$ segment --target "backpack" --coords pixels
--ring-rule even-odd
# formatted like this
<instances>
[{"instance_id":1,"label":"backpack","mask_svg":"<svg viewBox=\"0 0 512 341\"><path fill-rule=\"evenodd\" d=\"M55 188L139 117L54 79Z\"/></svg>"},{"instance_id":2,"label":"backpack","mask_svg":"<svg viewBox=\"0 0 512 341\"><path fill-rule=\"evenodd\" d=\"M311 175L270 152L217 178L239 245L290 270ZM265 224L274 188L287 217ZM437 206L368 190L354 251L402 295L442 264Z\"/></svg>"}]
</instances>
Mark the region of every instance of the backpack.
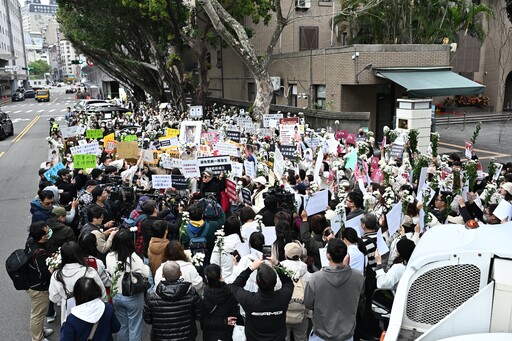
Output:
<instances>
[{"instance_id":1,"label":"backpack","mask_svg":"<svg viewBox=\"0 0 512 341\"><path fill-rule=\"evenodd\" d=\"M30 287L30 276L29 261L38 254L39 249L32 254L27 254L24 249L17 249L7 258L5 263L5 267L9 276L13 282L14 286L17 290L28 290Z\"/></svg>"},{"instance_id":2,"label":"backpack","mask_svg":"<svg viewBox=\"0 0 512 341\"><path fill-rule=\"evenodd\" d=\"M301 277L296 281L293 280L294 284L294 289L292 295L286 314L286 324L297 324L302 322L305 316L306 308L304 304L304 300L305 286Z\"/></svg>"},{"instance_id":3,"label":"backpack","mask_svg":"<svg viewBox=\"0 0 512 341\"><path fill-rule=\"evenodd\" d=\"M138 226L138 223L147 218L147 215L145 214L141 214L135 219L132 218L131 215L127 218L122 218L123 221L122 226L128 229L131 227Z\"/></svg>"},{"instance_id":4,"label":"backpack","mask_svg":"<svg viewBox=\"0 0 512 341\"><path fill-rule=\"evenodd\" d=\"M222 207L219 205L215 199L208 197L209 198L204 198L200 200L204 208L204 219L207 220L214 220L218 219L219 216L221 211L222 211Z\"/></svg>"},{"instance_id":5,"label":"backpack","mask_svg":"<svg viewBox=\"0 0 512 341\"><path fill-rule=\"evenodd\" d=\"M186 232L187 234L190 239L189 244L189 248L193 256L198 253L202 253L206 255L207 253L207 241L206 236L210 227L208 222L206 222L202 232L198 235L194 235L187 227Z\"/></svg>"}]
</instances>

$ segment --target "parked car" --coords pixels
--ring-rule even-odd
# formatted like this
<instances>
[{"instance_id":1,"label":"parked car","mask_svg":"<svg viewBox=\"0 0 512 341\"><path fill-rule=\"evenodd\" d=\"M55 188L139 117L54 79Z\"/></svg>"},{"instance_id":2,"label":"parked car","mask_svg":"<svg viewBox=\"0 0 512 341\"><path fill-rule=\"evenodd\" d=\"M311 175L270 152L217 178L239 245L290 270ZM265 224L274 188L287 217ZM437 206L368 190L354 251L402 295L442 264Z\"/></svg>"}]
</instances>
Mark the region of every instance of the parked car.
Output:
<instances>
[{"instance_id":1,"label":"parked car","mask_svg":"<svg viewBox=\"0 0 512 341\"><path fill-rule=\"evenodd\" d=\"M45 101L49 102L50 100L50 92L48 89L44 89L42 90L38 90L36 91L35 100L39 101L37 102Z\"/></svg>"},{"instance_id":2,"label":"parked car","mask_svg":"<svg viewBox=\"0 0 512 341\"><path fill-rule=\"evenodd\" d=\"M25 99L25 97L24 92L20 91L16 91L12 96L12 101L24 101Z\"/></svg>"},{"instance_id":3,"label":"parked car","mask_svg":"<svg viewBox=\"0 0 512 341\"><path fill-rule=\"evenodd\" d=\"M7 136L13 136L14 134L14 130L13 123L8 114L0 111L0 140L4 140Z\"/></svg>"},{"instance_id":4,"label":"parked car","mask_svg":"<svg viewBox=\"0 0 512 341\"><path fill-rule=\"evenodd\" d=\"M25 90L24 94L24 98L35 98L35 91L33 90Z\"/></svg>"},{"instance_id":5,"label":"parked car","mask_svg":"<svg viewBox=\"0 0 512 341\"><path fill-rule=\"evenodd\" d=\"M81 99L75 104L73 109L76 111L82 111L86 110L87 105L89 105L95 103L108 103L104 100L94 99Z\"/></svg>"}]
</instances>

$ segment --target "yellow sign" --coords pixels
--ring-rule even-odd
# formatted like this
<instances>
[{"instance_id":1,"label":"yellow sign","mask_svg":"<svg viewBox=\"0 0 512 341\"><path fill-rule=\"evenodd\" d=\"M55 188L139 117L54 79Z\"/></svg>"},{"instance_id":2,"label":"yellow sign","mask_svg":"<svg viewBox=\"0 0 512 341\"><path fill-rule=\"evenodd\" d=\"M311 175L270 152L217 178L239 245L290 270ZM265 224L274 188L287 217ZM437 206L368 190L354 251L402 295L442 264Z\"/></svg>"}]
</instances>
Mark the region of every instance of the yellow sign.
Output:
<instances>
[{"instance_id":1,"label":"yellow sign","mask_svg":"<svg viewBox=\"0 0 512 341\"><path fill-rule=\"evenodd\" d=\"M180 130L179 129L167 128L166 129L166 138L171 138L179 136L180 132Z\"/></svg>"},{"instance_id":2,"label":"yellow sign","mask_svg":"<svg viewBox=\"0 0 512 341\"><path fill-rule=\"evenodd\" d=\"M112 133L103 137L104 141L104 148L106 148L108 144L108 142L113 141L115 141L115 138L114 133Z\"/></svg>"}]
</instances>

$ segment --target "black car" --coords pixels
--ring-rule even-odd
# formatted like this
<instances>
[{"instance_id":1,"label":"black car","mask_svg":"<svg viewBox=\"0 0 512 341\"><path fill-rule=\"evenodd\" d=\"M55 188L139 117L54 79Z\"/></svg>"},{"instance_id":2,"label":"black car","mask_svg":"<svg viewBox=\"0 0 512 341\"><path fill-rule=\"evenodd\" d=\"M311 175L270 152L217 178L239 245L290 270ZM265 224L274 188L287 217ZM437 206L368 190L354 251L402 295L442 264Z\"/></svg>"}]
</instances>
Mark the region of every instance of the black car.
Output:
<instances>
[{"instance_id":1,"label":"black car","mask_svg":"<svg viewBox=\"0 0 512 341\"><path fill-rule=\"evenodd\" d=\"M25 90L24 95L25 98L35 98L35 91L33 90Z\"/></svg>"},{"instance_id":2,"label":"black car","mask_svg":"<svg viewBox=\"0 0 512 341\"><path fill-rule=\"evenodd\" d=\"M14 130L13 123L10 118L8 114L0 111L0 140L4 140L7 136L13 136L14 134Z\"/></svg>"},{"instance_id":3,"label":"black car","mask_svg":"<svg viewBox=\"0 0 512 341\"><path fill-rule=\"evenodd\" d=\"M17 91L12 95L12 99L13 103L15 101L24 101L25 99L25 97L24 92L18 91Z\"/></svg>"}]
</instances>

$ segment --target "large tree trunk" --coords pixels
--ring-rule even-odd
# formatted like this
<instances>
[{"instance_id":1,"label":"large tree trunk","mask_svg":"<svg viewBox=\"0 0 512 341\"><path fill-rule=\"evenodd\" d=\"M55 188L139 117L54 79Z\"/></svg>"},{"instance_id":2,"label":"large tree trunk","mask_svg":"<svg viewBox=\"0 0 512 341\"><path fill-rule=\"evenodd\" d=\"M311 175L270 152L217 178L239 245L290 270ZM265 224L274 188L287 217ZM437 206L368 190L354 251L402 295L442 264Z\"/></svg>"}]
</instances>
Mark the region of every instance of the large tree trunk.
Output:
<instances>
[{"instance_id":1,"label":"large tree trunk","mask_svg":"<svg viewBox=\"0 0 512 341\"><path fill-rule=\"evenodd\" d=\"M256 86L256 94L255 99L253 105L253 112L252 114L253 118L260 122L262 121L263 115L268 114L270 110L270 107L273 95L273 87L269 77L268 72L265 70L261 72L254 75L255 82Z\"/></svg>"},{"instance_id":2,"label":"large tree trunk","mask_svg":"<svg viewBox=\"0 0 512 341\"><path fill-rule=\"evenodd\" d=\"M204 43L202 46L202 52L200 58L198 58L199 72L199 86L197 96L198 103L204 106L206 103L206 99L209 87L209 83L208 78L209 67L211 67L211 64L209 65L206 59L206 53L207 51Z\"/></svg>"}]
</instances>

